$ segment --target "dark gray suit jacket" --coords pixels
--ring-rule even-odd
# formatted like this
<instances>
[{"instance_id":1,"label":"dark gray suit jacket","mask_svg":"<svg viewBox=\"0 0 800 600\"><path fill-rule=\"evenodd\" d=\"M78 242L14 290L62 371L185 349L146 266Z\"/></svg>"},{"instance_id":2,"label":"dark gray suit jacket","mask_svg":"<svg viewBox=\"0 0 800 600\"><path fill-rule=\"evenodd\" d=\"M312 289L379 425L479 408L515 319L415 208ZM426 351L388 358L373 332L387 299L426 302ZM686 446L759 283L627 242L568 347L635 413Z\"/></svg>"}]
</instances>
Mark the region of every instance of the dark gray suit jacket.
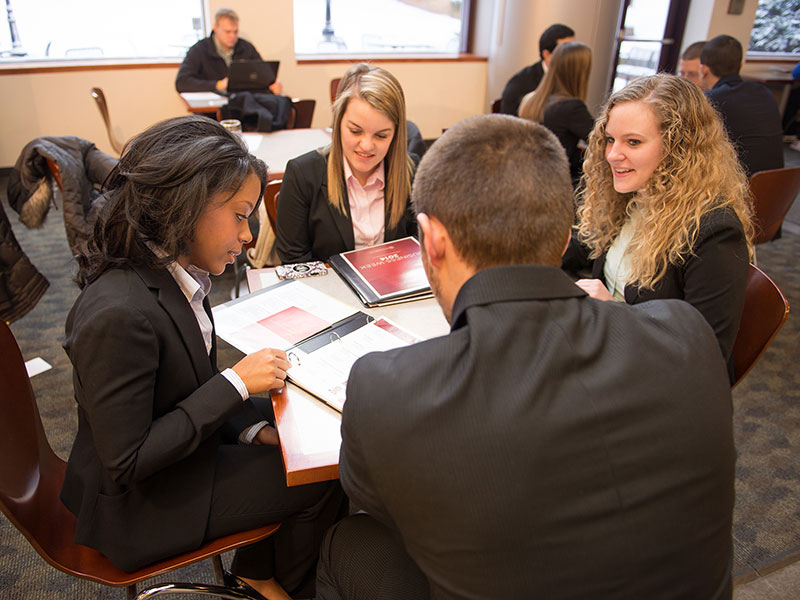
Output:
<instances>
[{"instance_id":1,"label":"dark gray suit jacket","mask_svg":"<svg viewBox=\"0 0 800 600\"><path fill-rule=\"evenodd\" d=\"M710 103L719 111L730 139L736 149L740 161L748 177L758 171L783 168L784 162L782 140L782 129L780 112L775 98L767 87L757 82L745 81L737 73L723 76L706 94Z\"/></svg>"},{"instance_id":2,"label":"dark gray suit jacket","mask_svg":"<svg viewBox=\"0 0 800 600\"><path fill-rule=\"evenodd\" d=\"M78 518L75 541L99 550L121 569L129 571L159 559L195 548L202 542L208 521L217 451L225 424L232 416L252 411L245 423L260 420L251 402L243 403L237 390L217 371L215 345L209 358L196 318L174 279L166 270L136 267L109 270L83 290L67 318L64 347L73 365L75 397L78 404L78 432L71 451L61 496L64 503Z\"/></svg>"},{"instance_id":3,"label":"dark gray suit jacket","mask_svg":"<svg viewBox=\"0 0 800 600\"><path fill-rule=\"evenodd\" d=\"M314 260L327 261L330 256L355 249L355 245L352 221L349 204L345 202L346 214L342 214L331 205L328 198L327 156L313 150L288 162L281 187L277 211L276 250L282 263L293 263ZM389 241L416 234L416 220L409 200L406 212L395 228L390 228L386 217L384 240ZM414 162L418 162L416 155L411 155ZM348 194L344 189L345 199Z\"/></svg>"},{"instance_id":4,"label":"dark gray suit jacket","mask_svg":"<svg viewBox=\"0 0 800 600\"><path fill-rule=\"evenodd\" d=\"M686 302L667 300L631 306L589 299L559 268L509 265L482 270L463 285L454 304L451 334L406 348L368 355L357 362L350 375L343 417L339 478L352 503L398 532L408 552L428 577L434 598L731 598L732 522L735 459L730 389L716 339L702 316Z\"/></svg>"}]
</instances>

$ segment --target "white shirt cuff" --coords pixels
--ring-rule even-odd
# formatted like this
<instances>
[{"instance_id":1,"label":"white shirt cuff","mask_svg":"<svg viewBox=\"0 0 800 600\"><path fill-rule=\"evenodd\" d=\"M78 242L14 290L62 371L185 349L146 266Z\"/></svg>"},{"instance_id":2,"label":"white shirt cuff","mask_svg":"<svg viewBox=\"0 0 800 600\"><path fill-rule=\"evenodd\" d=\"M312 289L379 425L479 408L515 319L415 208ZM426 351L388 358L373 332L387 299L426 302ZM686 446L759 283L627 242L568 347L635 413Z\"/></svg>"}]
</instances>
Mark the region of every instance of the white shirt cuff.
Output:
<instances>
[{"instance_id":1,"label":"white shirt cuff","mask_svg":"<svg viewBox=\"0 0 800 600\"><path fill-rule=\"evenodd\" d=\"M241 432L238 437L238 442L242 444L251 444L253 440L262 428L268 425L268 421L264 420L250 426Z\"/></svg>"},{"instance_id":2,"label":"white shirt cuff","mask_svg":"<svg viewBox=\"0 0 800 600\"><path fill-rule=\"evenodd\" d=\"M220 373L234 386L239 393L243 402L249 398L249 393L244 383L238 374L229 367Z\"/></svg>"}]
</instances>

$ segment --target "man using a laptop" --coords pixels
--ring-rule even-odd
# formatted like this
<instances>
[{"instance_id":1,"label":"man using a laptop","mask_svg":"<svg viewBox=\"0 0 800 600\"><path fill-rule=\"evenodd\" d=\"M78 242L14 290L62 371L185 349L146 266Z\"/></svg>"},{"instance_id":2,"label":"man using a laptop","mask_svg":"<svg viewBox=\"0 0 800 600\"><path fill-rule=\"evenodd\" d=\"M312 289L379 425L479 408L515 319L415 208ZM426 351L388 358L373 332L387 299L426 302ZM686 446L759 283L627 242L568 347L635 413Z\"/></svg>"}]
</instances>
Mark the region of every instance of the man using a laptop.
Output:
<instances>
[{"instance_id":1,"label":"man using a laptop","mask_svg":"<svg viewBox=\"0 0 800 600\"><path fill-rule=\"evenodd\" d=\"M234 10L227 8L221 8L216 11L212 34L207 38L200 40L189 49L179 69L175 84L178 92L216 91L227 92L229 67L233 61L246 60L261 60L261 56L252 44L244 39L240 39L238 34L239 18ZM278 79L268 87L273 94L282 94L282 84Z\"/></svg>"}]
</instances>

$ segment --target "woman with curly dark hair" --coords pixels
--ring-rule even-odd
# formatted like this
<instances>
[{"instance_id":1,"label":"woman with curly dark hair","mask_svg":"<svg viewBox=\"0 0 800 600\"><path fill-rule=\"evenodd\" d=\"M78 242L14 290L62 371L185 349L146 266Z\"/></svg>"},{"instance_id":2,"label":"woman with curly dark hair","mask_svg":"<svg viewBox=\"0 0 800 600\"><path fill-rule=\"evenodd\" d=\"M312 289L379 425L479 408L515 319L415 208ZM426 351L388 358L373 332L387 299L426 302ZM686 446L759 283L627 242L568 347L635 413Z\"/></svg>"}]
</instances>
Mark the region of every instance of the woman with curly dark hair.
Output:
<instances>
[{"instance_id":1,"label":"woman with curly dark hair","mask_svg":"<svg viewBox=\"0 0 800 600\"><path fill-rule=\"evenodd\" d=\"M283 351L266 349L250 354L222 373L217 370L214 327L207 295L211 284L209 274L221 274L251 238L247 219L260 202L268 175L264 163L249 153L241 138L205 117L187 116L158 123L131 140L107 183L106 201L80 265L78 280L83 289L67 319L64 347L73 366L75 396L78 406L78 432L70 453L61 498L77 518L75 541L101 551L120 569L130 571L228 534L277 522L284 523L275 535L238 551L231 567L242 585L250 585L269 599L285 599L298 590L313 596L314 568L322 533L335 519L344 500L337 482L287 488L270 403L250 396L283 386L289 364Z\"/></svg>"}]
</instances>

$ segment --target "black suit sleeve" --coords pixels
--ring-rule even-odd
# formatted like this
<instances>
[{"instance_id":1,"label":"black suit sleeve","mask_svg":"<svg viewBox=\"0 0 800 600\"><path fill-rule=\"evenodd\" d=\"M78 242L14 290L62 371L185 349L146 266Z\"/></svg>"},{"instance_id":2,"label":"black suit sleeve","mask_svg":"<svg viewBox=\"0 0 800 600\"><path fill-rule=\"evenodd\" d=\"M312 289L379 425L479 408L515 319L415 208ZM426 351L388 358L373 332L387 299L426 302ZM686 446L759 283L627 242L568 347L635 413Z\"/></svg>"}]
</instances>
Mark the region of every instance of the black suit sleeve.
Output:
<instances>
[{"instance_id":1,"label":"black suit sleeve","mask_svg":"<svg viewBox=\"0 0 800 600\"><path fill-rule=\"evenodd\" d=\"M281 187L277 209L276 226L276 250L282 263L306 262L312 260L312 244L311 233L309 229L309 214L316 188L309 177L310 173L302 171L296 160L290 160L287 165Z\"/></svg>"},{"instance_id":2,"label":"black suit sleeve","mask_svg":"<svg viewBox=\"0 0 800 600\"><path fill-rule=\"evenodd\" d=\"M568 125L568 129L576 136L580 139L586 141L594 126L594 120L583 101L578 101L570 103L568 117L566 121Z\"/></svg>"},{"instance_id":3,"label":"black suit sleeve","mask_svg":"<svg viewBox=\"0 0 800 600\"><path fill-rule=\"evenodd\" d=\"M700 241L695 250L694 255L688 258L684 274L684 299L695 307L706 319L716 334L723 355L727 361L731 355L736 335L738 330L744 303L744 295L749 269L748 253L743 231L737 220L736 225L724 226L716 228Z\"/></svg>"},{"instance_id":4,"label":"black suit sleeve","mask_svg":"<svg viewBox=\"0 0 800 600\"><path fill-rule=\"evenodd\" d=\"M341 426L342 444L340 451L339 468L340 481L351 503L352 509L363 510L389 527L396 527L388 513L372 476L368 452L361 443L362 436L360 432L370 430L369 414L359 409L376 405L369 400L377 393L371 382L376 381L374 370L369 365L370 359L365 357L354 363L348 380L346 396L348 400L345 404Z\"/></svg>"},{"instance_id":5,"label":"black suit sleeve","mask_svg":"<svg viewBox=\"0 0 800 600\"><path fill-rule=\"evenodd\" d=\"M145 314L127 304L119 305L111 304L82 321L71 343L70 357L75 370L76 385L81 388L81 408L85 411L97 452L104 467L118 484L128 485L146 478L193 453L201 442L216 432L223 423L241 408L242 402L238 392L221 374L217 374L163 414L158 414L154 394L157 378L165 376L160 371L161 340L153 324Z\"/></svg>"},{"instance_id":6,"label":"black suit sleeve","mask_svg":"<svg viewBox=\"0 0 800 600\"><path fill-rule=\"evenodd\" d=\"M216 88L216 83L219 79L209 79L205 72L204 66L206 49L204 45L200 44L195 44L187 53L179 68L176 78L176 89L179 93L188 92L214 91Z\"/></svg>"}]
</instances>

